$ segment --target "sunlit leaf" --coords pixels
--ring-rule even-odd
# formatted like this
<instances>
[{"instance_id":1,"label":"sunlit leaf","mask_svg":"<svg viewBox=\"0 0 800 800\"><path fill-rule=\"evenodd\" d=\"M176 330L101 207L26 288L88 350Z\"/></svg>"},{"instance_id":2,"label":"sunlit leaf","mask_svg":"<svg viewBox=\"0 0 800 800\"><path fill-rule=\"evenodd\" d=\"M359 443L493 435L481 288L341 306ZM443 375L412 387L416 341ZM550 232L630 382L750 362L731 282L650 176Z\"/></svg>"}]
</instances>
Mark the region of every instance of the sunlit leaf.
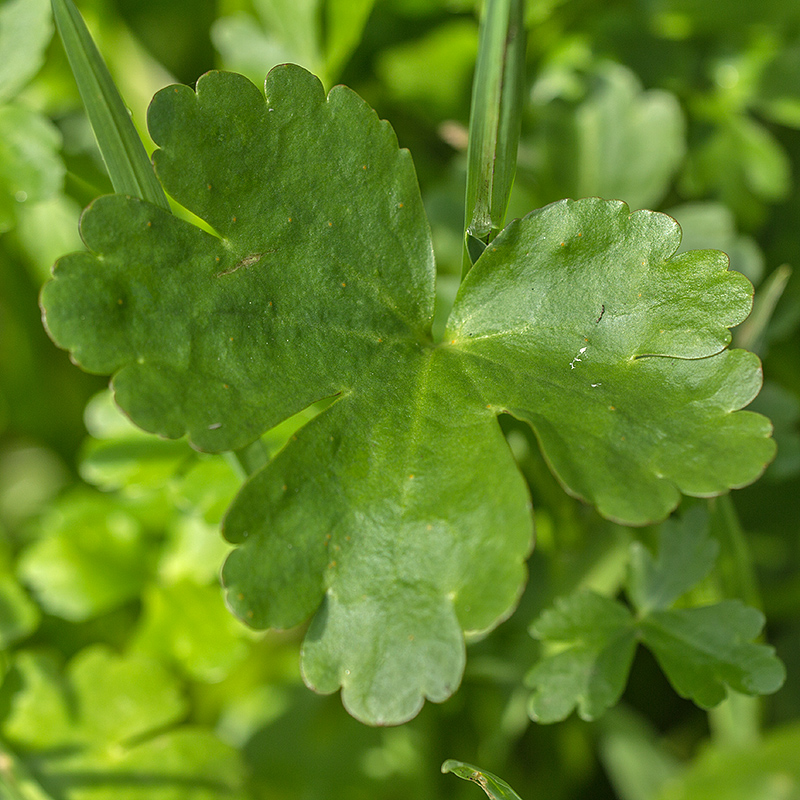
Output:
<instances>
[{"instance_id":1,"label":"sunlit leaf","mask_svg":"<svg viewBox=\"0 0 800 800\"><path fill-rule=\"evenodd\" d=\"M218 800L222 797L238 800L244 796L241 792L242 770L235 752L221 743L206 727L178 724L186 711L186 703L170 675L158 662L139 656L121 657L98 645L81 651L68 665L63 674L47 661L29 654L20 655L15 664L17 689L11 700L10 712L0 727L4 738L23 763L34 765L37 778L49 796L73 800L152 800Z\"/></svg>"},{"instance_id":2,"label":"sunlit leaf","mask_svg":"<svg viewBox=\"0 0 800 800\"><path fill-rule=\"evenodd\" d=\"M263 93L239 75L211 72L196 87L168 87L154 98L149 117L156 169L170 195L210 224L213 235L139 200L117 196L99 198L83 216L82 235L90 251L62 258L42 295L49 332L89 372L112 373L117 402L139 426L169 438L187 434L194 447L212 452L241 448L325 397L331 401L243 486L225 521L225 535L236 547L222 571L231 608L253 627L292 627L314 615L303 648L303 675L321 693L341 689L344 703L356 717L374 723L399 723L416 714L425 698L442 701L456 689L464 667L464 633L489 630L510 613L520 592L532 531L528 494L496 419L508 412L534 426L546 457L569 491L596 504L606 517L639 524L664 518L684 493L710 496L756 479L774 452L767 420L742 409L761 386L758 359L743 351L728 351L729 328L749 311L751 287L744 277L727 271L724 255L706 251L675 256L680 230L668 217L599 200L557 203L512 224L491 244L462 285L441 344L431 339L435 275L429 234L411 161L388 127L352 91L336 86L326 98L318 81L296 66L273 69Z\"/></svg>"}]
</instances>

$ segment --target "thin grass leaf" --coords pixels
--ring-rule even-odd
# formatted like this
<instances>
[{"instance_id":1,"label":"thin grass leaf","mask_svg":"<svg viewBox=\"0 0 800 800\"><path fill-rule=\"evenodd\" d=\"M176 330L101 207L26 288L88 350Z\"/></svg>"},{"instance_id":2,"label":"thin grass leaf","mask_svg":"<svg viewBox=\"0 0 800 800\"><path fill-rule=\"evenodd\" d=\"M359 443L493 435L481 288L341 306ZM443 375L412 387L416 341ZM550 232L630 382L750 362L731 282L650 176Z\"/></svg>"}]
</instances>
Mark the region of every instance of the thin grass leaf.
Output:
<instances>
[{"instance_id":1,"label":"thin grass leaf","mask_svg":"<svg viewBox=\"0 0 800 800\"><path fill-rule=\"evenodd\" d=\"M477 783L491 800L522 800L506 782L491 773L487 772L467 763L449 759L442 764L441 770L443 774L450 772L465 780Z\"/></svg>"},{"instance_id":2,"label":"thin grass leaf","mask_svg":"<svg viewBox=\"0 0 800 800\"><path fill-rule=\"evenodd\" d=\"M523 101L525 41L522 0L489 0L481 26L479 52L473 88L469 132L467 187L466 196L464 275L485 247L502 229L515 172Z\"/></svg>"},{"instance_id":3,"label":"thin grass leaf","mask_svg":"<svg viewBox=\"0 0 800 800\"><path fill-rule=\"evenodd\" d=\"M127 109L99 52L78 10L71 0L52 0L54 17L83 102L114 188L115 192L146 200L166 210L170 210L168 200L155 175L153 168Z\"/></svg>"}]
</instances>

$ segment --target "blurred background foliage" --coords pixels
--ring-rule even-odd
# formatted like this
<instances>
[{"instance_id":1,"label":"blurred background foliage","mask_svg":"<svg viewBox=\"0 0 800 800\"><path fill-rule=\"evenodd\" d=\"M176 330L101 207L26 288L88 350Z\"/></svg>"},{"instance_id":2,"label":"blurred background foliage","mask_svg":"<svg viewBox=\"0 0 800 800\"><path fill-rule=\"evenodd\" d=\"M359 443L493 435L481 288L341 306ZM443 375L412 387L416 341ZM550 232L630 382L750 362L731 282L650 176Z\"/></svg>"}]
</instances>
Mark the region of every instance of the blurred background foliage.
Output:
<instances>
[{"instance_id":1,"label":"blurred background foliage","mask_svg":"<svg viewBox=\"0 0 800 800\"><path fill-rule=\"evenodd\" d=\"M463 688L443 706L427 705L416 720L398 729L369 729L348 718L336 697L317 697L303 687L298 668L299 631L251 633L225 611L217 575L227 549L217 525L242 478L233 463L138 433L115 409L101 379L81 373L47 340L36 296L56 257L81 246L76 226L81 207L110 188L45 0L2 0L0 7L0 797L78 800L243 797L258 800L384 800L476 797L477 788L438 774L448 756L479 764L504 778L528 800L797 800L800 795L800 184L800 3L784 0L528 0L528 91L512 217L562 197L597 195L669 212L684 226L684 248L720 248L756 285L756 311L734 336L764 359L765 389L752 406L772 417L780 453L763 478L714 512L722 530L743 529L746 553L722 550L714 596L741 595L741 570L767 616L767 635L788 667L785 688L763 701L734 696L708 714L676 696L647 651L638 652L623 703L592 724L573 718L547 727L530 722L523 677L539 651L526 626L558 596L581 586L614 596L623 582L631 540L653 541L656 531L621 529L565 495L545 467L528 430L509 420L505 431L532 489L539 542L530 562L531 580L517 613L488 638L472 645ZM238 70L260 84L271 66L290 60L317 72L325 84L348 83L393 124L401 146L411 148L433 230L439 273L439 319L452 301L460 271L468 103L477 45L476 4L470 0L84 0L78 3L146 142L145 107L155 91L174 80L190 84L212 67ZM275 450L303 420L296 419L269 435Z\"/></svg>"}]
</instances>

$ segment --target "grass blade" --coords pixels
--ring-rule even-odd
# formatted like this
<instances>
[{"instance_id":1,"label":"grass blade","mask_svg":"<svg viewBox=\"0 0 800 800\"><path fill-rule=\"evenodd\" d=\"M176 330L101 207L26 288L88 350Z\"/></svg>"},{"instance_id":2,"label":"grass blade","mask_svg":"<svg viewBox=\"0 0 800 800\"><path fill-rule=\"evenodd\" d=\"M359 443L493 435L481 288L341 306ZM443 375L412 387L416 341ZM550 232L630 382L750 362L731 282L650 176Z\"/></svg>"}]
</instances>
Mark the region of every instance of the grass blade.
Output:
<instances>
[{"instance_id":1,"label":"grass blade","mask_svg":"<svg viewBox=\"0 0 800 800\"><path fill-rule=\"evenodd\" d=\"M515 173L524 89L525 34L523 15L523 0L488 0L481 26L479 52L473 88L469 130L468 165L466 198L464 275L485 247L502 228Z\"/></svg>"},{"instance_id":2,"label":"grass blade","mask_svg":"<svg viewBox=\"0 0 800 800\"><path fill-rule=\"evenodd\" d=\"M152 165L123 101L103 60L78 10L71 0L52 0L54 17L84 105L115 191L144 199L169 211L169 203L155 175Z\"/></svg>"}]
</instances>

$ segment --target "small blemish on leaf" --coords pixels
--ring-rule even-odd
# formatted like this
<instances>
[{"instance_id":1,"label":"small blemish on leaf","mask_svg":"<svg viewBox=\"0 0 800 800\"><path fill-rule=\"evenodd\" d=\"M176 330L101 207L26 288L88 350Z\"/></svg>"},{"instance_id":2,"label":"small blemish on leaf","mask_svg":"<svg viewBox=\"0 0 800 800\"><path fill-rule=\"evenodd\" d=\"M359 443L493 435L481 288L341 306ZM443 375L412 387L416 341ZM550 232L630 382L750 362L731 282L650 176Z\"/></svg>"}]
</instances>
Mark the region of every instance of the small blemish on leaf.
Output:
<instances>
[{"instance_id":1,"label":"small blemish on leaf","mask_svg":"<svg viewBox=\"0 0 800 800\"><path fill-rule=\"evenodd\" d=\"M208 430L217 430L221 428L223 423L219 422L221 423L214 423L208 426Z\"/></svg>"},{"instance_id":2,"label":"small blemish on leaf","mask_svg":"<svg viewBox=\"0 0 800 800\"><path fill-rule=\"evenodd\" d=\"M615 411L616 409L616 407L612 405L608 405L610 406L608 407L610 411Z\"/></svg>"},{"instance_id":3,"label":"small blemish on leaf","mask_svg":"<svg viewBox=\"0 0 800 800\"><path fill-rule=\"evenodd\" d=\"M329 221L328 223L327 223L329 227L332 227L333 223Z\"/></svg>"},{"instance_id":4,"label":"small blemish on leaf","mask_svg":"<svg viewBox=\"0 0 800 800\"><path fill-rule=\"evenodd\" d=\"M235 216L232 217L232 221L233 223L237 222L237 217Z\"/></svg>"},{"instance_id":5,"label":"small blemish on leaf","mask_svg":"<svg viewBox=\"0 0 800 800\"><path fill-rule=\"evenodd\" d=\"M346 288L346 283L344 282L342 282L341 285L342 288Z\"/></svg>"},{"instance_id":6,"label":"small blemish on leaf","mask_svg":"<svg viewBox=\"0 0 800 800\"><path fill-rule=\"evenodd\" d=\"M240 601L244 600L244 594L240 592L240 593L237 594L237 599Z\"/></svg>"},{"instance_id":7,"label":"small blemish on leaf","mask_svg":"<svg viewBox=\"0 0 800 800\"><path fill-rule=\"evenodd\" d=\"M403 208L404 206L405 205L401 202L399 202L397 207L399 208Z\"/></svg>"},{"instance_id":8,"label":"small blemish on leaf","mask_svg":"<svg viewBox=\"0 0 800 800\"><path fill-rule=\"evenodd\" d=\"M241 269L246 269L259 262L264 254L262 253L253 253L243 258L233 266L216 274L219 277L231 274Z\"/></svg>"},{"instance_id":9,"label":"small blemish on leaf","mask_svg":"<svg viewBox=\"0 0 800 800\"><path fill-rule=\"evenodd\" d=\"M246 615L249 619L252 619L254 616L254 612L251 610L249 610Z\"/></svg>"},{"instance_id":10,"label":"small blemish on leaf","mask_svg":"<svg viewBox=\"0 0 800 800\"><path fill-rule=\"evenodd\" d=\"M117 300L117 304L121 306L122 304L123 306L123 300L124 299L120 298Z\"/></svg>"},{"instance_id":11,"label":"small blemish on leaf","mask_svg":"<svg viewBox=\"0 0 800 800\"><path fill-rule=\"evenodd\" d=\"M152 227L152 221L148 221L147 223L147 227L150 228Z\"/></svg>"},{"instance_id":12,"label":"small blemish on leaf","mask_svg":"<svg viewBox=\"0 0 800 800\"><path fill-rule=\"evenodd\" d=\"M603 317L605 313L605 306L603 303L601 306L601 310L600 314L596 320L596 323L599 323Z\"/></svg>"},{"instance_id":13,"label":"small blemish on leaf","mask_svg":"<svg viewBox=\"0 0 800 800\"><path fill-rule=\"evenodd\" d=\"M409 474L409 479L414 479L414 474Z\"/></svg>"}]
</instances>

